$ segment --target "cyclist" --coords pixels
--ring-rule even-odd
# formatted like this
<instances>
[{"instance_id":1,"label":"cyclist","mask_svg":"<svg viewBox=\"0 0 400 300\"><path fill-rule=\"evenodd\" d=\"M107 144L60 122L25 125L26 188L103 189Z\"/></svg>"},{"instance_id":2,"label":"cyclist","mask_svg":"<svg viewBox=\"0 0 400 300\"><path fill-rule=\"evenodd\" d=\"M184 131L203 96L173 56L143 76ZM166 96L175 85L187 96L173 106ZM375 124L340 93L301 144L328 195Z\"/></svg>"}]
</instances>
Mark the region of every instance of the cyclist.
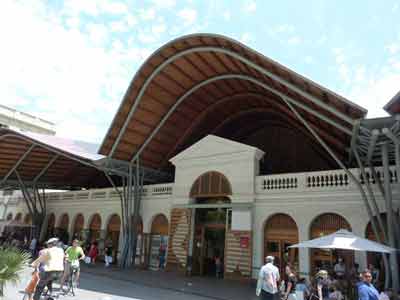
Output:
<instances>
[{"instance_id":1,"label":"cyclist","mask_svg":"<svg viewBox=\"0 0 400 300\"><path fill-rule=\"evenodd\" d=\"M40 300L41 295L46 285L50 282L54 280L58 279L64 270L64 254L63 250L57 247L58 238L52 238L47 241L47 247L49 248L43 250L40 255L32 264L33 268L38 268L40 264L43 264L43 269L39 275L40 279L35 291L33 299L36 300Z\"/></svg>"},{"instance_id":2,"label":"cyclist","mask_svg":"<svg viewBox=\"0 0 400 300\"><path fill-rule=\"evenodd\" d=\"M62 290L65 280L67 279L71 272L73 267L77 269L76 278L76 283L80 282L79 281L80 269L79 264L79 260L84 260L85 256L83 249L79 246L79 242L76 238L72 242L72 246L68 247L65 251L65 266L64 270L65 270L60 283Z\"/></svg>"}]
</instances>

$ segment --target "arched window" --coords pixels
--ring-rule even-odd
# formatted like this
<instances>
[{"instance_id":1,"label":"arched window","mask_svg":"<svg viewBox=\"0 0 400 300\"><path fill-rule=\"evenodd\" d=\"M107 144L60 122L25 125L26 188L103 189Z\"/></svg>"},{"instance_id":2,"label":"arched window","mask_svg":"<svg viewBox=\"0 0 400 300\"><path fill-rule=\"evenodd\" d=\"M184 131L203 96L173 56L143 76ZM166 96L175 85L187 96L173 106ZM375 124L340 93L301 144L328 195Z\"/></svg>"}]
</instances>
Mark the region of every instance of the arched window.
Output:
<instances>
[{"instance_id":1,"label":"arched window","mask_svg":"<svg viewBox=\"0 0 400 300\"><path fill-rule=\"evenodd\" d=\"M205 173L196 179L191 188L190 195L191 198L201 198L220 197L224 197L232 195L232 190L231 185L227 178L222 174L218 172L214 171L209 172Z\"/></svg>"},{"instance_id":2,"label":"arched window","mask_svg":"<svg viewBox=\"0 0 400 300\"><path fill-rule=\"evenodd\" d=\"M312 239L324 236L335 232L341 229L345 229L351 231L351 227L345 218L337 214L333 213L325 213L315 218L311 225L310 232L310 238ZM322 268L325 269L333 267L338 257L343 258L347 266L347 269L350 269L353 263L354 259L354 252L352 251L338 250L334 251L318 249L312 249L310 252L311 265L311 269L314 275L315 271Z\"/></svg>"}]
</instances>

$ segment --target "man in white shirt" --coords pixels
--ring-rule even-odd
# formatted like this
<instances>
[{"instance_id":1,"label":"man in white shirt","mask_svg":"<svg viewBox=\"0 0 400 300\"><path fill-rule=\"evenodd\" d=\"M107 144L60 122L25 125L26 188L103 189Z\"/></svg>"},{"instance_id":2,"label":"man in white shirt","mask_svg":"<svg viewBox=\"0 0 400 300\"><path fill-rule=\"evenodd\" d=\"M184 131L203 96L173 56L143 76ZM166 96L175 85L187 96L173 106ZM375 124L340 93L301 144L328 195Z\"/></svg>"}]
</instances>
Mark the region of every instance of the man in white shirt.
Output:
<instances>
[{"instance_id":1,"label":"man in white shirt","mask_svg":"<svg viewBox=\"0 0 400 300\"><path fill-rule=\"evenodd\" d=\"M342 258L340 257L339 256L337 264L334 265L334 271L336 279L344 279L344 276L346 272L346 267L344 263Z\"/></svg>"},{"instance_id":2,"label":"man in white shirt","mask_svg":"<svg viewBox=\"0 0 400 300\"><path fill-rule=\"evenodd\" d=\"M39 275L40 279L35 292L33 299L36 300L40 300L41 295L45 286L51 281L59 279L62 274L64 270L64 252L61 248L57 247L58 239L56 238L52 238L47 241L48 248L43 250L40 255L31 265L36 268L40 265L38 264L43 264L43 271Z\"/></svg>"},{"instance_id":3,"label":"man in white shirt","mask_svg":"<svg viewBox=\"0 0 400 300\"><path fill-rule=\"evenodd\" d=\"M260 269L257 285L256 295L261 297L264 300L273 300L277 299L278 291L278 283L280 279L279 269L273 264L274 260L274 256L266 256L266 264Z\"/></svg>"}]
</instances>

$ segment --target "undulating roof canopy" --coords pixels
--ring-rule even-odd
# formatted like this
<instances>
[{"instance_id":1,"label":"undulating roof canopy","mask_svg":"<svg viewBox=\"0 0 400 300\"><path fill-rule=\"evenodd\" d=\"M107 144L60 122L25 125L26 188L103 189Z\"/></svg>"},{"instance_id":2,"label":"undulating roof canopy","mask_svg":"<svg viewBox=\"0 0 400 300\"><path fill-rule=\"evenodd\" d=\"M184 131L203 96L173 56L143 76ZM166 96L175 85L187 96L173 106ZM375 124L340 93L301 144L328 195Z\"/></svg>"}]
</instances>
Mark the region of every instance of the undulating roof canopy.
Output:
<instances>
[{"instance_id":1,"label":"undulating roof canopy","mask_svg":"<svg viewBox=\"0 0 400 300\"><path fill-rule=\"evenodd\" d=\"M87 150L87 144L56 137L52 136L19 132L4 128L0 128L0 184L2 188L20 188L17 172L21 180L27 187L34 185L47 188L62 189L98 187L103 187L109 185L102 171L96 168L91 160L103 157Z\"/></svg>"},{"instance_id":2,"label":"undulating roof canopy","mask_svg":"<svg viewBox=\"0 0 400 300\"><path fill-rule=\"evenodd\" d=\"M305 161L306 156L309 160L303 165L276 165L271 172L300 171L311 165L314 170L332 167L332 161L292 110L293 107L335 152L342 159L346 158L355 120L365 117L366 110L270 59L227 37L210 34L194 34L177 39L165 45L148 58L132 80L119 109L100 148L100 153L120 160L131 161L139 156L143 165L154 168L164 168L170 158L206 135L211 133L249 144L254 144L266 153L267 160L276 160Z\"/></svg>"}]
</instances>

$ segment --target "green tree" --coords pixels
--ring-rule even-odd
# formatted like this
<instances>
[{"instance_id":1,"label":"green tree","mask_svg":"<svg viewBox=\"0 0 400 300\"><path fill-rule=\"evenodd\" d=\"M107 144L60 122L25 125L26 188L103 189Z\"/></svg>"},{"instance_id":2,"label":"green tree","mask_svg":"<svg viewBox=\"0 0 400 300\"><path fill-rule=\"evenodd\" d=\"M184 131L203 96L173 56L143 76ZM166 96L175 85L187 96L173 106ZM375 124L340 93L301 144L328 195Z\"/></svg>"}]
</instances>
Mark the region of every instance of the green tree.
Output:
<instances>
[{"instance_id":1,"label":"green tree","mask_svg":"<svg viewBox=\"0 0 400 300\"><path fill-rule=\"evenodd\" d=\"M23 251L19 250L15 248L9 248L0 248L0 297L3 297L4 293L4 287L7 282L14 283L18 282L21 271L27 266L29 262L30 256L29 254Z\"/></svg>"}]
</instances>

